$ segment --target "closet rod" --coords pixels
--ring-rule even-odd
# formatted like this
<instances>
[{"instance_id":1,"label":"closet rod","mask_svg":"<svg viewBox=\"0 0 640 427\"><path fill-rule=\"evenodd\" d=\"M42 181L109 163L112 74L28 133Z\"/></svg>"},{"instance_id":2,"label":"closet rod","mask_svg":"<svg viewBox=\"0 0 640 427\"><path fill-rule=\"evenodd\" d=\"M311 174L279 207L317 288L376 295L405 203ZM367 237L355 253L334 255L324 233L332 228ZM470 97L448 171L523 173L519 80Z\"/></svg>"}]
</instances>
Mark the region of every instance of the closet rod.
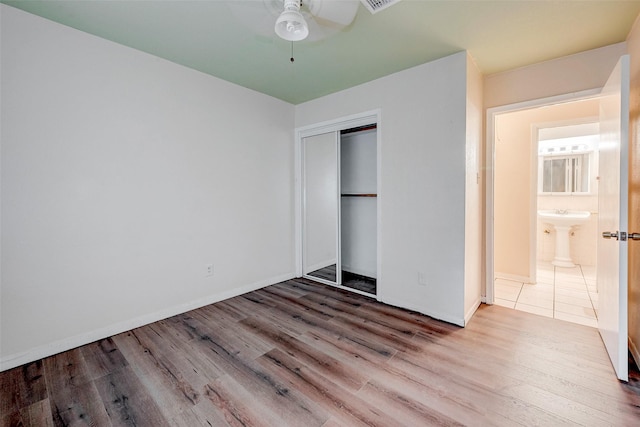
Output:
<instances>
[{"instance_id":1,"label":"closet rod","mask_svg":"<svg viewBox=\"0 0 640 427\"><path fill-rule=\"evenodd\" d=\"M377 197L377 194L369 193L360 193L356 194L341 194L341 197Z\"/></svg>"},{"instance_id":2,"label":"closet rod","mask_svg":"<svg viewBox=\"0 0 640 427\"><path fill-rule=\"evenodd\" d=\"M370 130L377 129L377 124L375 123L373 124L365 125L358 127L348 129L344 129L340 131L340 135L344 135L352 133L366 131Z\"/></svg>"}]
</instances>

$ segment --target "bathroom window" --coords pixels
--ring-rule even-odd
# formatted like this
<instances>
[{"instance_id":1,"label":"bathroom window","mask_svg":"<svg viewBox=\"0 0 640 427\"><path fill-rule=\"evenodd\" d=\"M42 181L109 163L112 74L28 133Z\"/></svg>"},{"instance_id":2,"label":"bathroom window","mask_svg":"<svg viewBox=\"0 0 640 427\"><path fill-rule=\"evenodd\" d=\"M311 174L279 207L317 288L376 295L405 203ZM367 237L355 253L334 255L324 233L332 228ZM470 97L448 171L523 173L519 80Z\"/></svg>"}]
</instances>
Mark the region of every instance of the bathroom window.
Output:
<instances>
[{"instance_id":1,"label":"bathroom window","mask_svg":"<svg viewBox=\"0 0 640 427\"><path fill-rule=\"evenodd\" d=\"M546 195L591 194L593 177L596 173L593 168L597 171L597 150L599 139L599 131L598 122L557 127L543 128L539 130L538 137L538 194Z\"/></svg>"},{"instance_id":2,"label":"bathroom window","mask_svg":"<svg viewBox=\"0 0 640 427\"><path fill-rule=\"evenodd\" d=\"M542 170L540 186L541 193L589 193L589 154L578 154L580 155L562 156L543 156L540 160L542 164Z\"/></svg>"}]
</instances>

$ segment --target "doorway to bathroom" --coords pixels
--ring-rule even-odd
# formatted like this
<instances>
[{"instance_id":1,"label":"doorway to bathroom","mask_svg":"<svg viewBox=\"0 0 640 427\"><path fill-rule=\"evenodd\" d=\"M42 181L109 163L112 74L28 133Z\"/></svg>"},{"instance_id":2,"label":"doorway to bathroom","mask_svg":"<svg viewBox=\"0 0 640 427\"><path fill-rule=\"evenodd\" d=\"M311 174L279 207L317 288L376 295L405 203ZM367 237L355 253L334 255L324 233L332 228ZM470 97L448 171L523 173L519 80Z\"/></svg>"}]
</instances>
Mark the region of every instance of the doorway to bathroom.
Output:
<instances>
[{"instance_id":1,"label":"doorway to bathroom","mask_svg":"<svg viewBox=\"0 0 640 427\"><path fill-rule=\"evenodd\" d=\"M590 93L576 99L569 99L515 110L496 115L494 125L495 144L494 151L493 220L493 303L514 309L594 327L597 327L597 310L598 294L596 285L598 204L598 181L599 99Z\"/></svg>"},{"instance_id":2,"label":"doorway to bathroom","mask_svg":"<svg viewBox=\"0 0 640 427\"><path fill-rule=\"evenodd\" d=\"M598 170L596 176L598 208L596 213L597 220L597 328L619 380L628 381L628 327L629 258L628 241L635 240L640 234L629 230L630 168L630 128L630 55L622 55L601 89L592 90L487 109L486 206L486 302L492 304L495 298L496 251L494 245L499 247L499 237L493 230L500 219L494 195L496 183L504 181L497 176L500 172L494 168L496 147L502 144L504 131L496 132L496 125L502 115L519 111L534 109L550 109L558 105L598 98L599 139L598 144ZM520 187L512 194L521 196L508 200L512 211L511 220L520 220L519 227L510 231L525 245L510 247L509 251L523 250L530 261L527 278L532 287L539 281L535 255L537 247L532 248L538 228L537 221L541 216L548 224L550 215L556 217L554 228L559 235L558 217L569 213L563 208L544 213L538 212L534 182L537 182L538 162L533 161L534 155L529 155L519 166L530 174L527 180L528 187ZM562 265L562 261L570 260L570 248L564 248L560 264L554 254L554 300L558 268L569 268ZM575 170L574 183L581 180L581 172L565 164L565 170ZM530 153L534 151L531 136L522 139L529 142L529 149L524 151ZM516 176L507 175L509 181L516 182ZM579 217L574 211L572 221ZM580 274L584 280L585 275L581 268ZM517 168L511 167L511 171L518 172ZM548 166L554 166L552 161Z\"/></svg>"}]
</instances>

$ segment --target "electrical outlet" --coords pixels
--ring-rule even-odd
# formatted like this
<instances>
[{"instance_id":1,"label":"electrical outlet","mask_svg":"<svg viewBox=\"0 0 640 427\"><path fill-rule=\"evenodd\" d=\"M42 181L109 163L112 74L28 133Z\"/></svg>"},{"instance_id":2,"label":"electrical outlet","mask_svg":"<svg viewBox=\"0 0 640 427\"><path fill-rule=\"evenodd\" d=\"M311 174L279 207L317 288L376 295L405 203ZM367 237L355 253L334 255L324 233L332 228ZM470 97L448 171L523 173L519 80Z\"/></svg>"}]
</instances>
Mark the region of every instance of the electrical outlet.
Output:
<instances>
[{"instance_id":1,"label":"electrical outlet","mask_svg":"<svg viewBox=\"0 0 640 427\"><path fill-rule=\"evenodd\" d=\"M422 286L427 286L427 276L426 274L422 272L418 272L418 284Z\"/></svg>"},{"instance_id":2,"label":"electrical outlet","mask_svg":"<svg viewBox=\"0 0 640 427\"><path fill-rule=\"evenodd\" d=\"M427 286L427 278L425 273L420 272L418 275L418 282L420 286Z\"/></svg>"},{"instance_id":3,"label":"electrical outlet","mask_svg":"<svg viewBox=\"0 0 640 427\"><path fill-rule=\"evenodd\" d=\"M206 267L206 277L210 277L213 276L214 272L214 268L213 264L207 264Z\"/></svg>"}]
</instances>

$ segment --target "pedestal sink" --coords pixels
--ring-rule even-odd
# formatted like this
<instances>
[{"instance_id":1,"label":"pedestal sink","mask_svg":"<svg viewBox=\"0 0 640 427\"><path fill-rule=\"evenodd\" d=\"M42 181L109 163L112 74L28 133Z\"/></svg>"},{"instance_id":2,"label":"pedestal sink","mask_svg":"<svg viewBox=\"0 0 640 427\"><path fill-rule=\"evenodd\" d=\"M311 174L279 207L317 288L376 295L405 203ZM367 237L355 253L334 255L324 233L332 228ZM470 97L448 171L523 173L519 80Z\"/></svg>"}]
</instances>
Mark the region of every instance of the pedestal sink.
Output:
<instances>
[{"instance_id":1,"label":"pedestal sink","mask_svg":"<svg viewBox=\"0 0 640 427\"><path fill-rule=\"evenodd\" d=\"M561 267L575 267L570 255L569 234L571 227L582 224L587 222L590 216L590 212L586 211L560 210L538 210L538 216L542 222L553 225L556 231L555 250L555 257L551 264Z\"/></svg>"}]
</instances>

